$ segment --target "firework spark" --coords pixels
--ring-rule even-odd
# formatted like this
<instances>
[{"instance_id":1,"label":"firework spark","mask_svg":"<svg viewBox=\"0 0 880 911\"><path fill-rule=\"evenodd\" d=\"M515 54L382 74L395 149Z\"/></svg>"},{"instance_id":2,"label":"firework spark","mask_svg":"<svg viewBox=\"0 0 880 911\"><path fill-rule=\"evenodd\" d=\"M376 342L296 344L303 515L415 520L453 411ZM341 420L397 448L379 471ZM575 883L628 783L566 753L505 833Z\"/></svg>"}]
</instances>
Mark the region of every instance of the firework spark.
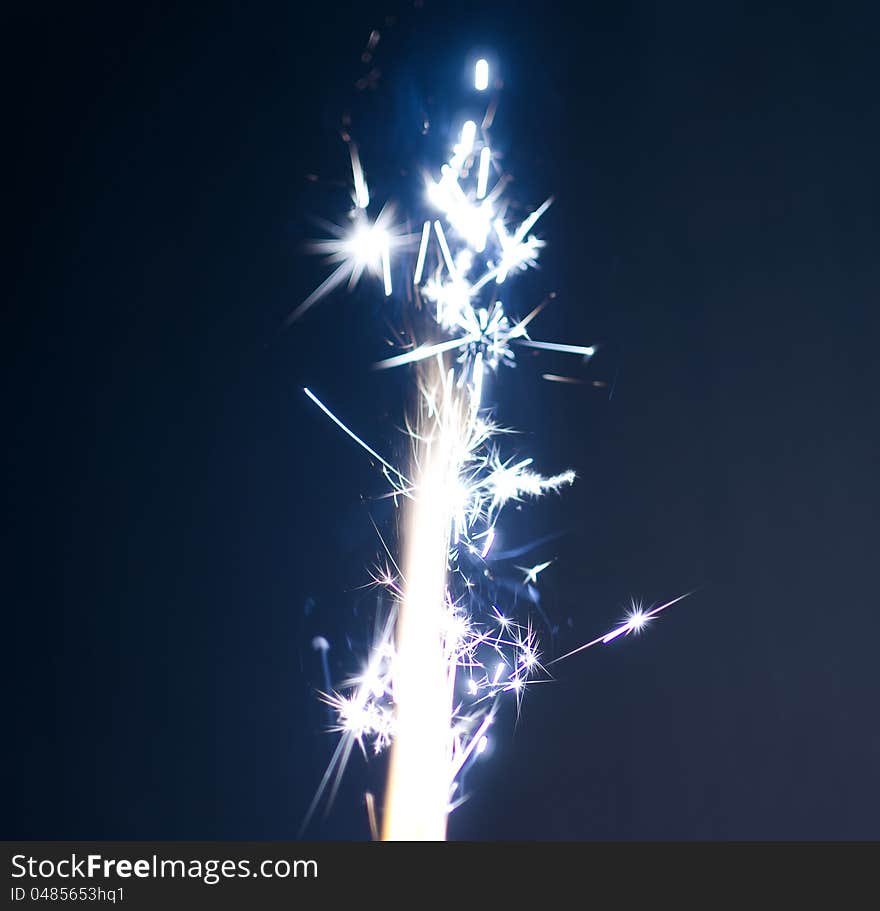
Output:
<instances>
[{"instance_id":1,"label":"firework spark","mask_svg":"<svg viewBox=\"0 0 880 911\"><path fill-rule=\"evenodd\" d=\"M506 505L560 490L575 482L573 470L547 476L534 471L532 459L502 454L497 438L501 433L484 401L488 379L503 366L515 366L517 347L592 359L596 346L532 340L528 328L547 300L519 320L510 316L498 294L513 276L535 266L545 241L534 233L553 200L547 199L520 220L509 217L508 185L485 133L492 121L497 100L491 96L485 117L464 120L445 163L425 178L425 210L415 222L423 227L411 235L394 221L394 206L387 202L373 219L368 210L374 204L356 145L349 140L353 207L344 226L327 224L331 238L314 242L312 251L324 254L334 269L294 312L293 320L343 283L353 288L365 274L376 279L386 296L393 295L392 259L408 258L393 274L410 276L417 297L429 304L421 341L375 365L382 369L410 366L416 371L420 406L408 429L412 459L402 470L383 457L307 388L305 393L335 424L380 464L394 495L404 497L403 570L378 569L373 578L389 594L393 607L375 639L363 671L323 698L335 713L341 738L311 809L328 786L334 791L353 746L376 753L392 748L382 831L385 839L443 839L448 812L463 800L456 781L464 767L483 752L502 697L512 692L518 709L527 686L547 677L532 623L515 619L496 604L501 592L488 569L499 516ZM648 610L634 603L624 623L553 662L638 631L679 598ZM491 94L489 64L483 58L474 65L474 92ZM534 586L553 560L517 569L524 575L519 587ZM546 373L545 379L581 382Z\"/></svg>"}]
</instances>

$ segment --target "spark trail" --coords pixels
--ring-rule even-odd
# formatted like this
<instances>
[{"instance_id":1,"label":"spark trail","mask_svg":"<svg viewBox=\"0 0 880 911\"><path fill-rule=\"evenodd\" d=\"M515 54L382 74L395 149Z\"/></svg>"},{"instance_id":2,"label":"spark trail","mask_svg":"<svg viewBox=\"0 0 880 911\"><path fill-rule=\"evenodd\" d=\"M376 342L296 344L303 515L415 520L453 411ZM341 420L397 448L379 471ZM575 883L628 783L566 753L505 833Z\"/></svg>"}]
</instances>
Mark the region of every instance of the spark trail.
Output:
<instances>
[{"instance_id":1,"label":"spark trail","mask_svg":"<svg viewBox=\"0 0 880 911\"><path fill-rule=\"evenodd\" d=\"M512 217L513 207L487 133L492 116L464 120L445 163L424 178L425 209L414 222L422 227L411 235L394 222L394 206L387 202L372 221L368 211L373 202L357 147L349 140L353 206L346 226L330 225L331 238L314 242L312 249L325 255L333 271L292 314L293 321L335 288L372 278L387 298L395 293L391 275L405 275L424 316L421 342L375 364L378 369L406 368L414 371L420 407L408 427L411 461L402 470L380 455L308 388L305 394L344 432L378 462L402 506L403 571L386 569L373 577L389 594L395 607L381 627L362 673L323 697L336 713L341 739L311 809L328 787L334 790L354 745L379 753L391 746L391 761L381 826L383 839L445 839L448 812L463 799L457 780L463 768L483 751L501 699L511 693L518 707L528 686L547 677L531 622L500 608L501 586L493 584L492 553L498 519L506 505L560 491L575 481L573 470L545 476L534 469L532 458L503 455L497 438L503 434L484 400L490 383L503 368L515 366L517 348L574 356L584 362L596 355L596 346L532 339L529 326L547 303L546 299L521 319L512 318L500 295L510 296L510 279L535 265L545 242L534 233L553 200L547 199L520 220ZM634 633L680 598L647 611L635 605L623 624L561 657ZM492 113L498 103L488 63L480 59L474 67L474 107L487 95ZM520 587L534 586L553 560L520 569Z\"/></svg>"}]
</instances>

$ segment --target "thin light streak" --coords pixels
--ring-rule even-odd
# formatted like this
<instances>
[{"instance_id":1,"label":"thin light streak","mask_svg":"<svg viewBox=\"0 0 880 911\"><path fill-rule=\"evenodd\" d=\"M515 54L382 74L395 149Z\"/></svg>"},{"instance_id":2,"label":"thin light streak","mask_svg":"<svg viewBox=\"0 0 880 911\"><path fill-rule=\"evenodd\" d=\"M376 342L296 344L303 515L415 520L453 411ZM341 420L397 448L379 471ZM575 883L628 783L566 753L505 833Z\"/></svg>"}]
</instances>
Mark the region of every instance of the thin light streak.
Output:
<instances>
[{"instance_id":1,"label":"thin light streak","mask_svg":"<svg viewBox=\"0 0 880 911\"><path fill-rule=\"evenodd\" d=\"M387 297L392 294L391 267L390 266L390 245L387 237L383 238L381 254L382 258L383 279L385 295Z\"/></svg>"},{"instance_id":2,"label":"thin light streak","mask_svg":"<svg viewBox=\"0 0 880 911\"><path fill-rule=\"evenodd\" d=\"M596 350L595 346L581 346L538 341L534 341L529 339L515 339L516 344L537 349L580 355L587 357L594 357Z\"/></svg>"},{"instance_id":3,"label":"thin light streak","mask_svg":"<svg viewBox=\"0 0 880 911\"><path fill-rule=\"evenodd\" d=\"M555 664L598 644L607 644L622 635L627 635L632 632L640 631L644 625L664 610L694 593L692 590L646 612L634 605L632 610L628 617L627 621L607 633L602 635L551 661L548 666Z\"/></svg>"},{"instance_id":4,"label":"thin light streak","mask_svg":"<svg viewBox=\"0 0 880 911\"><path fill-rule=\"evenodd\" d=\"M489 169L491 161L491 149L487 146L481 150L479 160L478 179L476 193L477 199L482 199L486 196L489 174Z\"/></svg>"},{"instance_id":5,"label":"thin light streak","mask_svg":"<svg viewBox=\"0 0 880 911\"><path fill-rule=\"evenodd\" d=\"M454 263L442 225L439 220L434 220L434 227L448 271L454 280L458 278L458 273Z\"/></svg>"},{"instance_id":6,"label":"thin light streak","mask_svg":"<svg viewBox=\"0 0 880 911\"><path fill-rule=\"evenodd\" d=\"M490 528L487 534L485 543L480 553L481 558L485 560L495 540L495 532L494 528Z\"/></svg>"},{"instance_id":7,"label":"thin light streak","mask_svg":"<svg viewBox=\"0 0 880 911\"><path fill-rule=\"evenodd\" d=\"M349 146L354 187L354 197L355 205L360 209L365 209L369 206L370 200L369 192L364 173L360 161L356 144L350 141Z\"/></svg>"},{"instance_id":8,"label":"thin light streak","mask_svg":"<svg viewBox=\"0 0 880 911\"><path fill-rule=\"evenodd\" d=\"M413 281L417 287L421 282L430 231L431 222L426 220L424 223L417 258Z\"/></svg>"},{"instance_id":9,"label":"thin light streak","mask_svg":"<svg viewBox=\"0 0 880 911\"><path fill-rule=\"evenodd\" d=\"M443 352L463 347L467 343L467 339L454 338L438 344L420 346L402 354L376 363L374 367L378 369L387 369L421 361Z\"/></svg>"},{"instance_id":10,"label":"thin light streak","mask_svg":"<svg viewBox=\"0 0 880 911\"><path fill-rule=\"evenodd\" d=\"M402 474L356 434L329 409L307 386L302 389L308 397L341 429L352 439L386 468L399 478L405 485L410 485L410 483L403 474Z\"/></svg>"},{"instance_id":11,"label":"thin light streak","mask_svg":"<svg viewBox=\"0 0 880 911\"><path fill-rule=\"evenodd\" d=\"M380 837L375 808L375 800L374 795L370 792L365 792L365 802L372 841L378 841Z\"/></svg>"}]
</instances>

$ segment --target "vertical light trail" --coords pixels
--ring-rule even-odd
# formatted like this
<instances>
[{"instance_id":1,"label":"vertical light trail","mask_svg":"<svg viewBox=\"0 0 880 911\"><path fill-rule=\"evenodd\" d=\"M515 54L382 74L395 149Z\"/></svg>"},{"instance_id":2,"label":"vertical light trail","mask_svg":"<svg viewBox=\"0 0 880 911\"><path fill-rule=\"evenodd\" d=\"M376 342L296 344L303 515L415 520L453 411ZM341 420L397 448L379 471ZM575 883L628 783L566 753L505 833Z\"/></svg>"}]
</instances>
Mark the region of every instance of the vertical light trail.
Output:
<instances>
[{"instance_id":1,"label":"vertical light trail","mask_svg":"<svg viewBox=\"0 0 880 911\"><path fill-rule=\"evenodd\" d=\"M366 209L369 205L370 199L368 187L360 161L357 147L353 142L349 144L351 162L355 193L355 204L358 209Z\"/></svg>"},{"instance_id":2,"label":"vertical light trail","mask_svg":"<svg viewBox=\"0 0 880 911\"><path fill-rule=\"evenodd\" d=\"M477 187L476 194L478 199L482 199L486 196L489 173L489 167L491 160L491 150L487 145L481 151L479 159L479 165Z\"/></svg>"},{"instance_id":3,"label":"vertical light trail","mask_svg":"<svg viewBox=\"0 0 880 911\"><path fill-rule=\"evenodd\" d=\"M390 266L390 242L386 236L382 243L381 256L382 264L383 280L385 296L387 297L392 294L392 284Z\"/></svg>"},{"instance_id":4,"label":"vertical light trail","mask_svg":"<svg viewBox=\"0 0 880 911\"><path fill-rule=\"evenodd\" d=\"M474 121L468 120L463 123L460 138L460 145L457 151L462 160L466 158L472 151L476 136L477 128Z\"/></svg>"},{"instance_id":5,"label":"vertical light trail","mask_svg":"<svg viewBox=\"0 0 880 911\"><path fill-rule=\"evenodd\" d=\"M489 68L488 61L484 59L478 59L475 65L475 80L474 82L476 91L484 91L488 88L489 80Z\"/></svg>"},{"instance_id":6,"label":"vertical light trail","mask_svg":"<svg viewBox=\"0 0 880 911\"><path fill-rule=\"evenodd\" d=\"M405 521L404 591L398 621L393 677L395 729L383 822L383 840L445 840L451 788L452 735L451 724L456 663L449 660L445 638L448 621L447 574L455 494L459 486L462 425L458 403L451 394L451 384L444 384L438 359L422 368L421 377L441 390L436 412L430 415L423 406L415 432L414 481Z\"/></svg>"},{"instance_id":7,"label":"vertical light trail","mask_svg":"<svg viewBox=\"0 0 880 911\"><path fill-rule=\"evenodd\" d=\"M441 222L435 219L434 224L435 230L447 268L454 280L458 278L457 270L454 263L445 235Z\"/></svg>"},{"instance_id":8,"label":"vertical light trail","mask_svg":"<svg viewBox=\"0 0 880 911\"><path fill-rule=\"evenodd\" d=\"M430 221L425 221L421 237L414 274L414 283L417 287L421 282L430 231Z\"/></svg>"}]
</instances>

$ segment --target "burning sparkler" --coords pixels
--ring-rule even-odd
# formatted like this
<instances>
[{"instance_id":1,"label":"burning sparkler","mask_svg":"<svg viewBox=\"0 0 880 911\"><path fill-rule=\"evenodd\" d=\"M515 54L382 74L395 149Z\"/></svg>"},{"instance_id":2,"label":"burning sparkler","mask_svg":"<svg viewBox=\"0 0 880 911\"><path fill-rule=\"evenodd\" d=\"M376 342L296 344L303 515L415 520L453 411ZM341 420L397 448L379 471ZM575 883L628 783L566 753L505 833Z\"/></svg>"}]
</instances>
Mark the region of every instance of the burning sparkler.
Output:
<instances>
[{"instance_id":1,"label":"burning sparkler","mask_svg":"<svg viewBox=\"0 0 880 911\"><path fill-rule=\"evenodd\" d=\"M545 674L533 628L501 612L488 570L498 517L506 504L560 490L575 481L573 470L547 476L534 471L532 459L503 456L496 439L501 431L484 401L487 382L502 367L515 365L517 346L592 358L596 346L533 340L528 332L543 303L519 320L512 317L499 296L511 277L534 266L545 243L534 232L553 201L549 198L518 223L510 217L505 178L499 175L487 133L475 120L465 120L446 163L425 178L426 211L419 232L407 235L394 221L394 207L388 203L371 221L371 197L356 145L349 140L353 188L348 227L330 226L332 238L315 242L312 249L326 255L334 270L294 312L293 319L345 282L352 288L366 274L379 282L386 296L392 295L391 259L404 256L411 267L411 286L418 298L430 304L423 342L376 364L381 369L414 366L421 405L408 430L413 458L400 469L359 436L308 388L306 393L338 427L380 463L394 493L404 504L402 569L379 571L374 580L388 591L395 607L378 635L362 673L325 698L336 713L341 740L315 799L332 783L334 790L353 746L392 751L382 830L385 839L445 839L447 814L462 798L455 783L464 766L483 750L502 695L513 692L518 705L527 686ZM568 654L633 633L681 598L648 610L635 605L623 624ZM474 88L479 94L490 90L488 61L478 60L475 67ZM535 585L553 561L520 568L524 586Z\"/></svg>"}]
</instances>

